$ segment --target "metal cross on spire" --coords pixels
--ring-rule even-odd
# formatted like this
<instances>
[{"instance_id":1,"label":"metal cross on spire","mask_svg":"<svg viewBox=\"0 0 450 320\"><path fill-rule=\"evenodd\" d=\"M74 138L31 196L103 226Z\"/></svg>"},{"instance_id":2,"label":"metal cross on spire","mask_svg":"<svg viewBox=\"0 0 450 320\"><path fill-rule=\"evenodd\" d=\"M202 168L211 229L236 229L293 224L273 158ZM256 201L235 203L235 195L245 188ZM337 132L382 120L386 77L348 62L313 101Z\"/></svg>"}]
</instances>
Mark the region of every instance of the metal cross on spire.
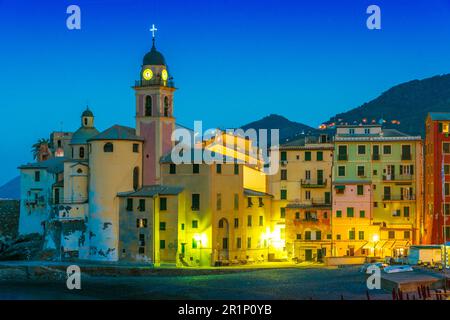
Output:
<instances>
[{"instance_id":1,"label":"metal cross on spire","mask_svg":"<svg viewBox=\"0 0 450 320\"><path fill-rule=\"evenodd\" d=\"M150 30L152 33L152 37L154 40L155 36L155 32L159 29L156 28L154 24L152 24L152 28Z\"/></svg>"}]
</instances>

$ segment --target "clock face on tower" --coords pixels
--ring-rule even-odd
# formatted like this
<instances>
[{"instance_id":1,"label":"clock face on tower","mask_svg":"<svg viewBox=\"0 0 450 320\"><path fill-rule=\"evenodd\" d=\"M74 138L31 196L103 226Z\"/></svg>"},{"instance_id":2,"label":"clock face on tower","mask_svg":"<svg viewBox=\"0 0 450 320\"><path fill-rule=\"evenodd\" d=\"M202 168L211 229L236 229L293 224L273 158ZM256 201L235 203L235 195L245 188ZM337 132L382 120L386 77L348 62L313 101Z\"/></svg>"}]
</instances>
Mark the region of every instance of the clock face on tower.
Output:
<instances>
[{"instance_id":1,"label":"clock face on tower","mask_svg":"<svg viewBox=\"0 0 450 320\"><path fill-rule=\"evenodd\" d=\"M168 77L168 74L166 69L164 69L163 68L162 73L161 75L163 80L166 81L167 81Z\"/></svg>"},{"instance_id":2,"label":"clock face on tower","mask_svg":"<svg viewBox=\"0 0 450 320\"><path fill-rule=\"evenodd\" d=\"M151 69L145 69L143 72L143 77L145 80L149 80L152 79L153 75L153 73Z\"/></svg>"}]
</instances>

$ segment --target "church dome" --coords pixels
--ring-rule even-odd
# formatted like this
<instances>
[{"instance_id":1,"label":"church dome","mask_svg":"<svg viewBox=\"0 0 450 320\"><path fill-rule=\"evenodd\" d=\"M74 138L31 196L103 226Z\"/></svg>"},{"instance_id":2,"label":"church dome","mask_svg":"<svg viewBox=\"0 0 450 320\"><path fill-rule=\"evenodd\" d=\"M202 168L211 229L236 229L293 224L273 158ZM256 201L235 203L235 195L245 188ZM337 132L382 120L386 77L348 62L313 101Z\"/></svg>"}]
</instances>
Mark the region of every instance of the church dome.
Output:
<instances>
[{"instance_id":1,"label":"church dome","mask_svg":"<svg viewBox=\"0 0 450 320\"><path fill-rule=\"evenodd\" d=\"M87 144L87 140L88 140L99 134L99 132L96 128L92 127L80 127L73 135L70 144Z\"/></svg>"},{"instance_id":2,"label":"church dome","mask_svg":"<svg viewBox=\"0 0 450 320\"><path fill-rule=\"evenodd\" d=\"M90 111L88 107L82 114L82 117L92 117L94 116L91 110Z\"/></svg>"},{"instance_id":3,"label":"church dome","mask_svg":"<svg viewBox=\"0 0 450 320\"><path fill-rule=\"evenodd\" d=\"M150 51L144 56L143 61L143 65L162 65L166 66L165 58L164 57L160 52L156 50L155 44L153 41L153 45Z\"/></svg>"}]
</instances>

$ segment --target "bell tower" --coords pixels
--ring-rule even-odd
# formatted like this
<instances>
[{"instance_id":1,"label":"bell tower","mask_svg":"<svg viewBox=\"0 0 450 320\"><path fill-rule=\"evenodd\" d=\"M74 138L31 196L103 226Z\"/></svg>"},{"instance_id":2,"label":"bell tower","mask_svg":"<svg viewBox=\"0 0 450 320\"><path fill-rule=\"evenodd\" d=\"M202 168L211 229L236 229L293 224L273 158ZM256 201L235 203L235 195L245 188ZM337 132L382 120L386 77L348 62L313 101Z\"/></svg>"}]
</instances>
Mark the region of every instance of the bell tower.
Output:
<instances>
[{"instance_id":1,"label":"bell tower","mask_svg":"<svg viewBox=\"0 0 450 320\"><path fill-rule=\"evenodd\" d=\"M142 153L143 161L143 185L161 184L160 158L172 150L173 144L171 140L171 136L175 126L175 119L173 116L173 100L175 89L172 78L169 73L167 64L163 55L156 50L155 39L155 34L156 29L154 25L151 30L153 34L151 50L144 56L139 79L135 83L134 87L136 100L136 134L144 138L144 144Z\"/></svg>"}]
</instances>

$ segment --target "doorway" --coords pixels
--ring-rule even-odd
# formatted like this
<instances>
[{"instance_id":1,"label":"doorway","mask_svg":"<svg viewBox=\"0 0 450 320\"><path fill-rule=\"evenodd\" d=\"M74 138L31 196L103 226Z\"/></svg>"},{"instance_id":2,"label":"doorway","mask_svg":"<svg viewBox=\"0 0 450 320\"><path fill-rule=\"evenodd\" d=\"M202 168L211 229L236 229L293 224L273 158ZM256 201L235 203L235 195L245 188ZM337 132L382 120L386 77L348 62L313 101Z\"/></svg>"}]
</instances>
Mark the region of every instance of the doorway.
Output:
<instances>
[{"instance_id":1,"label":"doorway","mask_svg":"<svg viewBox=\"0 0 450 320\"><path fill-rule=\"evenodd\" d=\"M312 261L312 250L310 249L305 249L305 261Z\"/></svg>"}]
</instances>

